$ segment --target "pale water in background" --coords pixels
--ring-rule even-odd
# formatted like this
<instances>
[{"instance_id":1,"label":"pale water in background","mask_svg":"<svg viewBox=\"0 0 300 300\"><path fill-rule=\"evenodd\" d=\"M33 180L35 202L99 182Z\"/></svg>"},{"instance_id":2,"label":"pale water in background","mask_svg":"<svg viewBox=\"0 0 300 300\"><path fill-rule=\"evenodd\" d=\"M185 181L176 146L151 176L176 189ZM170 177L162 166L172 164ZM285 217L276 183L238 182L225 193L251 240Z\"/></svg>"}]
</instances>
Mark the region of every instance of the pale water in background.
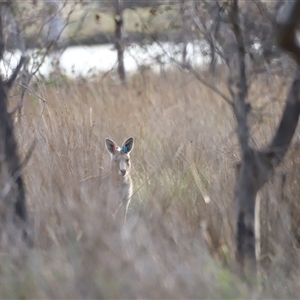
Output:
<instances>
[{"instance_id":1,"label":"pale water in background","mask_svg":"<svg viewBox=\"0 0 300 300\"><path fill-rule=\"evenodd\" d=\"M57 54L62 72L68 76L73 77L81 76L86 77L114 69L117 65L117 52L112 44L107 45L85 46L76 46L68 47L61 55ZM175 60L180 62L182 59L182 45L176 45L169 43L159 44L153 44L142 47L138 45L133 44L126 48L124 55L125 70L128 72L135 72L140 66L149 67L156 71L160 70L161 66L158 60L166 66L176 65ZM187 57L194 66L203 64L206 60L202 53L205 52L205 46L200 43L195 44L189 43L187 46ZM11 68L15 67L21 54L18 50L12 53L5 53L5 63L1 63L1 73L5 76L9 76L11 72ZM52 56L46 58L40 69L40 73L45 76L54 70L51 62L55 54L50 55ZM32 50L29 54L31 56Z\"/></svg>"}]
</instances>

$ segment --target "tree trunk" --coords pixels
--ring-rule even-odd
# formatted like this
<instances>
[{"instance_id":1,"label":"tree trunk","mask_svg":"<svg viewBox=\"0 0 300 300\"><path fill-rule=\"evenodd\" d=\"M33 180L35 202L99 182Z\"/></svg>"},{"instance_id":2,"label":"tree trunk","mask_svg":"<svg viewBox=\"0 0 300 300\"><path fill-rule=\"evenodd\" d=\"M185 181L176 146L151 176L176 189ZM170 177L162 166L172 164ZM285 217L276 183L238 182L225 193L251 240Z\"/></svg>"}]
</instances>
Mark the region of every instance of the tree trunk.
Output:
<instances>
[{"instance_id":1,"label":"tree trunk","mask_svg":"<svg viewBox=\"0 0 300 300\"><path fill-rule=\"evenodd\" d=\"M259 190L272 176L276 167L281 163L290 145L297 126L300 112L300 69L297 70L287 96L286 103L280 123L276 132L269 146L263 151L259 151L251 148L249 144L249 131L247 121L247 85L244 42L239 19L239 15L238 0L234 0L231 12L231 18L233 30L236 40L238 52L238 91L232 94L234 98L234 111L238 124L238 136L241 149L241 162L238 174L235 193L236 213L236 258L243 270L245 266L251 273L257 273L257 264L256 249L258 249L256 242L255 226L259 227L259 216L256 216L256 198ZM296 29L300 21L300 1L289 2L283 11L278 26L278 44L290 54L300 66L300 49L296 37Z\"/></svg>"},{"instance_id":2,"label":"tree trunk","mask_svg":"<svg viewBox=\"0 0 300 300\"><path fill-rule=\"evenodd\" d=\"M124 64L124 53L123 32L123 5L122 0L116 0L115 15L115 27L116 47L117 51L118 67L117 66L119 76L121 81L122 85L126 85L126 76Z\"/></svg>"},{"instance_id":3,"label":"tree trunk","mask_svg":"<svg viewBox=\"0 0 300 300\"><path fill-rule=\"evenodd\" d=\"M297 126L300 112L300 71L297 70L287 96L285 108L279 125L276 134L268 147L262 152L255 150L249 147L251 153L248 158L244 157L241 162L241 166L238 175L236 186L235 198L236 206L236 256L237 260L241 265L252 272L256 273L257 268L256 264L258 258L255 254L256 245L255 224L259 225L259 219L255 216L256 202L256 197L259 190L272 176L276 167L281 163L288 149Z\"/></svg>"},{"instance_id":4,"label":"tree trunk","mask_svg":"<svg viewBox=\"0 0 300 300\"><path fill-rule=\"evenodd\" d=\"M27 215L25 199L25 192L21 173L22 169L17 152L17 146L13 130L13 123L10 115L7 110L7 92L15 80L21 68L24 61L24 57L22 57L18 65L9 79L4 83L0 78L0 211L1 225L4 225L8 222L12 222L14 221L21 225L24 239L31 244L26 231L25 226L27 219ZM4 51L3 30L2 19L0 13L0 60L2 60ZM0 4L0 9L2 8Z\"/></svg>"},{"instance_id":5,"label":"tree trunk","mask_svg":"<svg viewBox=\"0 0 300 300\"><path fill-rule=\"evenodd\" d=\"M10 115L7 111L7 98L3 82L0 79L0 174L1 196L1 201L15 207L15 213L21 220L26 221L27 219L27 215L25 203L25 193L23 183L20 172L20 164L17 152L17 146L13 131L13 124Z\"/></svg>"},{"instance_id":6,"label":"tree trunk","mask_svg":"<svg viewBox=\"0 0 300 300\"><path fill-rule=\"evenodd\" d=\"M180 13L182 21L182 25L181 40L183 48L182 49L182 63L183 65L187 65L187 52L188 34L188 29L186 7L186 0L181 0L180 3Z\"/></svg>"}]
</instances>

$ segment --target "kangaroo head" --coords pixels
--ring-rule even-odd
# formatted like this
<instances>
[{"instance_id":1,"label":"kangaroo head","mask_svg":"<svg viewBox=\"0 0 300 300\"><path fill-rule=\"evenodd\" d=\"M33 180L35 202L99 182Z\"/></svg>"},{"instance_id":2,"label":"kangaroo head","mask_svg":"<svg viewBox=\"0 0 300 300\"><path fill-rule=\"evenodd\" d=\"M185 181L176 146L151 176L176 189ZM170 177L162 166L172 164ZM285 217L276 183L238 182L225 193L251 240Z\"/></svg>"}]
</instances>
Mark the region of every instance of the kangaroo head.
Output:
<instances>
[{"instance_id":1,"label":"kangaroo head","mask_svg":"<svg viewBox=\"0 0 300 300\"><path fill-rule=\"evenodd\" d=\"M124 177L128 175L130 170L131 165L130 160L130 153L133 148L134 141L133 138L130 138L123 143L121 147L117 146L115 142L110 139L107 138L105 141L107 150L111 154L112 170L114 172L119 175Z\"/></svg>"}]
</instances>

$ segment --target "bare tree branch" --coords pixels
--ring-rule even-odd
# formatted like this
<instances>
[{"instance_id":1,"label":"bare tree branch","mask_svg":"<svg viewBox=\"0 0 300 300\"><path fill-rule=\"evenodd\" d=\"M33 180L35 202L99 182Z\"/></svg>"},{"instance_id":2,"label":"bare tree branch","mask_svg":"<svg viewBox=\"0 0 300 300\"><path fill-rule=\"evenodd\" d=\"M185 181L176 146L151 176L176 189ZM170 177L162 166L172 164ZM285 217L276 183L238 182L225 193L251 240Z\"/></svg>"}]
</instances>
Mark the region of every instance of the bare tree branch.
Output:
<instances>
[{"instance_id":1,"label":"bare tree branch","mask_svg":"<svg viewBox=\"0 0 300 300\"><path fill-rule=\"evenodd\" d=\"M299 67L296 71L291 87L286 100L286 103L280 124L272 141L265 151L267 153L272 157L274 166L277 166L282 160L288 149L291 142L298 123L300 111L300 71Z\"/></svg>"},{"instance_id":2,"label":"bare tree branch","mask_svg":"<svg viewBox=\"0 0 300 300\"><path fill-rule=\"evenodd\" d=\"M193 68L190 65L186 66L185 66L174 60L180 66L190 71L196 79L209 88L215 93L219 96L228 104L232 107L233 107L233 102L222 92L214 85L209 82L209 81L205 79Z\"/></svg>"}]
</instances>

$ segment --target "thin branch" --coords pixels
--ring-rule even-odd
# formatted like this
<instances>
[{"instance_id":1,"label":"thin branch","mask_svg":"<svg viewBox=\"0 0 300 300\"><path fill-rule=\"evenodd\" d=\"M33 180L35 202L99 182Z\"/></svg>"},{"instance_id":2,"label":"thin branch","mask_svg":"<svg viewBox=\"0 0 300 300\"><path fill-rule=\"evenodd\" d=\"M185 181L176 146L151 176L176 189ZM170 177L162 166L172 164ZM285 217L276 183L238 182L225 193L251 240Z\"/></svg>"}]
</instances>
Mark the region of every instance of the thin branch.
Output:
<instances>
[{"instance_id":1,"label":"thin branch","mask_svg":"<svg viewBox=\"0 0 300 300\"><path fill-rule=\"evenodd\" d=\"M46 104L49 104L45 99L40 96L32 89L28 87L21 84L18 84L18 85L32 93L43 102Z\"/></svg>"},{"instance_id":2,"label":"thin branch","mask_svg":"<svg viewBox=\"0 0 300 300\"><path fill-rule=\"evenodd\" d=\"M67 27L71 14L73 13L75 9L73 8L68 14L67 18L66 16L66 21L64 26L63 27L60 31L56 38L49 43L39 64L37 64L36 68L32 67L31 71L31 75L34 76L39 70L41 66L44 62L53 45L55 45L58 41L66 27Z\"/></svg>"},{"instance_id":3,"label":"thin branch","mask_svg":"<svg viewBox=\"0 0 300 300\"><path fill-rule=\"evenodd\" d=\"M27 90L33 94L45 104L49 104L48 103L45 99L40 96L32 89L27 86L24 85L19 83L18 86L22 87L23 91ZM23 107L23 100L24 96L22 92L22 96L21 99L17 105L8 113L11 115L12 115L18 111L19 109Z\"/></svg>"},{"instance_id":4,"label":"thin branch","mask_svg":"<svg viewBox=\"0 0 300 300\"><path fill-rule=\"evenodd\" d=\"M165 55L169 58L171 62L175 63L178 66L183 69L189 70L193 75L196 79L206 86L219 96L228 104L231 106L233 105L232 101L214 85L210 83L202 77L200 75L190 64L191 63L183 63L170 56L159 41L155 36L151 35L152 40L160 47L164 54ZM142 16L138 15L143 26L143 28L151 34L151 32Z\"/></svg>"},{"instance_id":5,"label":"thin branch","mask_svg":"<svg viewBox=\"0 0 300 300\"><path fill-rule=\"evenodd\" d=\"M20 164L20 169L24 169L25 167L28 163L29 159L30 159L35 148L37 143L37 139L35 137L34 140L33 140L29 149L27 152L27 153L24 159Z\"/></svg>"},{"instance_id":6,"label":"thin branch","mask_svg":"<svg viewBox=\"0 0 300 300\"><path fill-rule=\"evenodd\" d=\"M204 38L209 44L211 51L218 55L222 60L226 60L226 56L225 56L223 51L218 48L220 48L218 44L219 43L214 40L218 40L216 37L218 33L220 27L221 21L221 13L220 13L215 21L216 24L209 29L211 30L208 30L207 26L205 26L204 21L200 19L202 18L194 16L193 11L194 10L190 9L189 8L190 14L193 18L194 25L199 29L202 34ZM213 56L211 61L213 62ZM200 20L203 22L198 21Z\"/></svg>"},{"instance_id":7,"label":"thin branch","mask_svg":"<svg viewBox=\"0 0 300 300\"><path fill-rule=\"evenodd\" d=\"M224 101L232 107L233 106L233 102L223 93L215 86L214 85L210 83L202 77L201 77L199 73L189 65L188 66L184 67L192 73L195 78L210 89L215 93L221 97ZM181 67L183 67L182 64L178 63Z\"/></svg>"},{"instance_id":8,"label":"thin branch","mask_svg":"<svg viewBox=\"0 0 300 300\"><path fill-rule=\"evenodd\" d=\"M158 40L157 40L154 36L153 39L161 48L164 53L171 61L172 62L179 66L180 68L188 70L193 74L193 76L203 84L205 85L222 98L225 102L231 106L233 105L232 101L223 93L216 87L212 84L211 84L206 80L202 77L201 77L199 73L195 71L195 69L189 64L184 64L181 62L180 62L173 57L170 56L166 51Z\"/></svg>"}]
</instances>

